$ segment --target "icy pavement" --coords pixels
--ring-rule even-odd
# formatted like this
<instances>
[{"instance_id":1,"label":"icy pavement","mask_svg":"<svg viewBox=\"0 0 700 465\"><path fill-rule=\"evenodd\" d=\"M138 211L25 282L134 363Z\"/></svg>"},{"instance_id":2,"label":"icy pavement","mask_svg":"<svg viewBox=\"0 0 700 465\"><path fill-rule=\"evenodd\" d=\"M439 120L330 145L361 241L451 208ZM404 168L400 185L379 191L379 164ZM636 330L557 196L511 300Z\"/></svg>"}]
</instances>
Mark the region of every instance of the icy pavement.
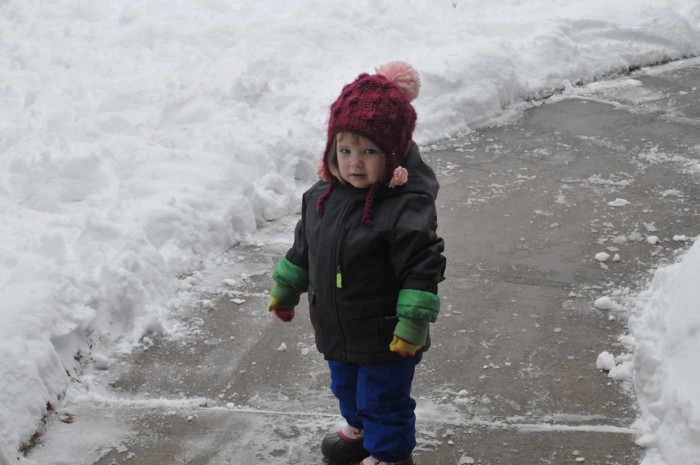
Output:
<instances>
[{"instance_id":1,"label":"icy pavement","mask_svg":"<svg viewBox=\"0 0 700 465\"><path fill-rule=\"evenodd\" d=\"M440 231L447 244L447 279L440 288L444 306L433 333L434 344L417 371L414 393L418 400L418 463L444 465L530 463L638 464L644 451L635 445L635 400L628 384L614 380L596 366L600 352L623 352L619 338L625 331L625 310L599 300L604 296L625 294L649 278L649 271L674 259L700 231L698 204L700 197L700 110L698 106L700 68L671 68L661 74L643 74L581 88L574 97L539 102L514 120L483 128L466 137L423 150L442 181L439 204ZM286 244L264 241L231 249L221 266L230 266L226 285L182 316L188 337L144 342L143 350L109 367L88 363L84 380L68 393L64 410L48 417L41 444L31 450L27 458L39 464L137 464L320 463L319 438L340 423L328 385L327 367L314 349L311 328L302 306L291 325L276 321L265 309L270 271ZM278 237L291 233L293 217L272 225Z\"/></svg>"}]
</instances>

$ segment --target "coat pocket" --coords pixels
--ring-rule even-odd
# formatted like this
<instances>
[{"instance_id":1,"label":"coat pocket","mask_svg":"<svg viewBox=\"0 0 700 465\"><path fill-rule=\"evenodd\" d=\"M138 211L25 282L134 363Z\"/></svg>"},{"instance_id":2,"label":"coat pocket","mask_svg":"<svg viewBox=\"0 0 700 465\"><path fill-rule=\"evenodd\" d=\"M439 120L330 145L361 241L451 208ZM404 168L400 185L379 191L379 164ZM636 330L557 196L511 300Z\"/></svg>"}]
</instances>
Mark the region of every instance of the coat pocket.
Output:
<instances>
[{"instance_id":1,"label":"coat pocket","mask_svg":"<svg viewBox=\"0 0 700 465\"><path fill-rule=\"evenodd\" d=\"M379 299L377 300L373 300L349 302L342 302L342 311L347 317L355 319L391 318L396 318L396 301L391 299Z\"/></svg>"},{"instance_id":2,"label":"coat pocket","mask_svg":"<svg viewBox=\"0 0 700 465\"><path fill-rule=\"evenodd\" d=\"M362 301L342 304L342 317L346 335L351 346L359 353L379 353L388 351L388 346L391 341L397 320L396 311L396 302L389 299Z\"/></svg>"},{"instance_id":3,"label":"coat pocket","mask_svg":"<svg viewBox=\"0 0 700 465\"><path fill-rule=\"evenodd\" d=\"M319 309L317 305L316 298L316 291L313 288L309 289L308 298L309 307L310 319L316 338L317 347L320 352L323 352L323 346L321 342L323 338L319 336L321 336L322 332L322 328L320 320Z\"/></svg>"}]
</instances>

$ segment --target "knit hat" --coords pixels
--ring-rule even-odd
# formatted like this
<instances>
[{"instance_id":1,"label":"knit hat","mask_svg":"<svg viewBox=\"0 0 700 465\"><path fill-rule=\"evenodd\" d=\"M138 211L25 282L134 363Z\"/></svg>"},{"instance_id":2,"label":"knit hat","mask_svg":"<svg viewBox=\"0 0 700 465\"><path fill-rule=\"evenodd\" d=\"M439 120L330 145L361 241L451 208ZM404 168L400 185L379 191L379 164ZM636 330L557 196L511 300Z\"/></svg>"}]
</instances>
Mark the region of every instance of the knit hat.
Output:
<instances>
[{"instance_id":1,"label":"knit hat","mask_svg":"<svg viewBox=\"0 0 700 465\"><path fill-rule=\"evenodd\" d=\"M317 212L320 217L323 213L323 204L330 195L338 181L328 168L329 152L333 149L336 135L341 132L353 133L369 139L383 152L386 158L385 172L377 184L371 186L367 196L362 222L371 225L371 210L374 198L379 185L385 185L392 188L406 182L408 173L401 165L410 149L416 122L416 113L410 102L418 96L420 81L417 71L409 64L398 61L393 61L377 68L374 76L364 73L359 75L356 80L344 87L337 100L331 105L326 147L319 165L319 177L329 182L328 190L320 198L317 207Z\"/></svg>"}]
</instances>

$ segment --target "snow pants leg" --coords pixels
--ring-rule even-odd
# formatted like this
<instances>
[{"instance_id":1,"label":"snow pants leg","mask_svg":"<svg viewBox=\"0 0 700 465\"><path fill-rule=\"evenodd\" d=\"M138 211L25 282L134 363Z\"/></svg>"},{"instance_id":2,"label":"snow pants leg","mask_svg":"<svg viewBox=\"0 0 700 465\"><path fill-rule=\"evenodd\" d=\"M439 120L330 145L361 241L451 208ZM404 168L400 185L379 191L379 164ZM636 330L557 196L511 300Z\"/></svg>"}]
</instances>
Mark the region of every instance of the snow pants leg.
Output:
<instances>
[{"instance_id":1,"label":"snow pants leg","mask_svg":"<svg viewBox=\"0 0 700 465\"><path fill-rule=\"evenodd\" d=\"M377 459L387 462L395 462L404 459L412 452L416 445L415 414L416 401L411 397L411 389L416 365L421 361L421 354L411 357L406 357L391 363L359 365L333 361L329 362L331 377L331 389L338 400L341 414L351 426L364 430L364 447Z\"/></svg>"}]
</instances>

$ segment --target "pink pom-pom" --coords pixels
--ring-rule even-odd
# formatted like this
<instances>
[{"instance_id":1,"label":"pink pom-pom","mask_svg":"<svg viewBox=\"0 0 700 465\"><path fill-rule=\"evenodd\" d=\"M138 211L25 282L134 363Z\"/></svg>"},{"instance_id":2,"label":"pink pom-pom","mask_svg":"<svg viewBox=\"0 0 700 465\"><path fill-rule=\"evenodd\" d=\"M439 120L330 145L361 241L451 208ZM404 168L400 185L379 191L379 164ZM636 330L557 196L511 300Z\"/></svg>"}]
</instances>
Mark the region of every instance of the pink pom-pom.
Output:
<instances>
[{"instance_id":1,"label":"pink pom-pom","mask_svg":"<svg viewBox=\"0 0 700 465\"><path fill-rule=\"evenodd\" d=\"M401 61L393 61L380 66L376 70L377 74L385 76L389 81L400 89L409 102L413 101L419 94L420 84L419 73L409 64Z\"/></svg>"},{"instance_id":2,"label":"pink pom-pom","mask_svg":"<svg viewBox=\"0 0 700 465\"><path fill-rule=\"evenodd\" d=\"M402 185L406 183L408 179L408 172L406 168L399 166L394 170L392 178L390 181L389 186L391 188Z\"/></svg>"}]
</instances>

